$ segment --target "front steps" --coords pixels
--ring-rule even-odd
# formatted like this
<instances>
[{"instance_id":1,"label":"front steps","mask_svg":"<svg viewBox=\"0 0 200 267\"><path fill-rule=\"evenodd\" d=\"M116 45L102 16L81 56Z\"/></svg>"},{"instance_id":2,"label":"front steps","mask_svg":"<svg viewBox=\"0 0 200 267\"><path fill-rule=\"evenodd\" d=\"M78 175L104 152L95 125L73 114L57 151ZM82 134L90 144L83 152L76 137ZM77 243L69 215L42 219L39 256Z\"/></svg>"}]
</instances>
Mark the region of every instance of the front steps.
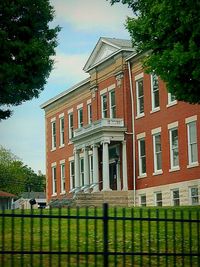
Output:
<instances>
[{"instance_id":1,"label":"front steps","mask_svg":"<svg viewBox=\"0 0 200 267\"><path fill-rule=\"evenodd\" d=\"M103 203L108 203L110 207L111 206L125 207L132 206L134 201L133 191L100 191L102 192L85 193L81 192L77 194L75 199L74 200L76 206L83 207L102 207Z\"/></svg>"}]
</instances>

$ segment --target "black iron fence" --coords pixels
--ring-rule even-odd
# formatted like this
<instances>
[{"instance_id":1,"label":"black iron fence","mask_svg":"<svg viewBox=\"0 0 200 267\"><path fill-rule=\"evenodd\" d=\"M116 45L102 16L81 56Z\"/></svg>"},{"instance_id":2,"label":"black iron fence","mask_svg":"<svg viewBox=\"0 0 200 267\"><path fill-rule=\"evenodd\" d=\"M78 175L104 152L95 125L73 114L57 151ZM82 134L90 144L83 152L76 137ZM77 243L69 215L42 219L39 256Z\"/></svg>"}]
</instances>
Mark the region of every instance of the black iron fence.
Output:
<instances>
[{"instance_id":1,"label":"black iron fence","mask_svg":"<svg viewBox=\"0 0 200 267\"><path fill-rule=\"evenodd\" d=\"M151 266L193 266L191 267L200 266L200 211L198 207L194 208L179 208L175 209L171 208L152 209L142 208L108 208L108 204L104 204L102 208L75 208L40 210L26 210L0 211L0 266L31 266L35 267L40 266L51 266L55 267L68 266Z\"/></svg>"}]
</instances>

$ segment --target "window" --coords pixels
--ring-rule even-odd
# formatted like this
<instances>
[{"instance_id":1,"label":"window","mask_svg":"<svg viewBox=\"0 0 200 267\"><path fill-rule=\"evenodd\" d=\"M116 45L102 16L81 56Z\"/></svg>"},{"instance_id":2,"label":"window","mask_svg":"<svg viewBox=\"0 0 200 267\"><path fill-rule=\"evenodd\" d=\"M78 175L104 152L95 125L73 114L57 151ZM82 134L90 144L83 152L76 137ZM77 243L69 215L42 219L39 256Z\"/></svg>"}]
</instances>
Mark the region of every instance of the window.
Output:
<instances>
[{"instance_id":1,"label":"window","mask_svg":"<svg viewBox=\"0 0 200 267\"><path fill-rule=\"evenodd\" d=\"M74 161L70 161L70 181L71 189L75 187L75 172Z\"/></svg>"},{"instance_id":2,"label":"window","mask_svg":"<svg viewBox=\"0 0 200 267\"><path fill-rule=\"evenodd\" d=\"M155 205L158 206L162 206L162 193L160 192L156 192L155 195Z\"/></svg>"},{"instance_id":3,"label":"window","mask_svg":"<svg viewBox=\"0 0 200 267\"><path fill-rule=\"evenodd\" d=\"M102 118L107 118L107 95L105 94L101 96L101 102L102 114Z\"/></svg>"},{"instance_id":4,"label":"window","mask_svg":"<svg viewBox=\"0 0 200 267\"><path fill-rule=\"evenodd\" d=\"M178 140L178 129L176 128L172 129L170 129L170 155L171 169L178 167L179 167L179 157Z\"/></svg>"},{"instance_id":5,"label":"window","mask_svg":"<svg viewBox=\"0 0 200 267\"><path fill-rule=\"evenodd\" d=\"M140 195L140 206L146 206L146 195L144 194L145 195Z\"/></svg>"},{"instance_id":6,"label":"window","mask_svg":"<svg viewBox=\"0 0 200 267\"><path fill-rule=\"evenodd\" d=\"M61 193L65 193L65 164L61 164L60 166L61 176Z\"/></svg>"},{"instance_id":7,"label":"window","mask_svg":"<svg viewBox=\"0 0 200 267\"><path fill-rule=\"evenodd\" d=\"M57 186L56 171L56 166L53 166L52 169L52 194L56 194L57 190Z\"/></svg>"},{"instance_id":8,"label":"window","mask_svg":"<svg viewBox=\"0 0 200 267\"><path fill-rule=\"evenodd\" d=\"M176 104L177 103L176 98L173 94L169 93L168 94L168 105L172 104Z\"/></svg>"},{"instance_id":9,"label":"window","mask_svg":"<svg viewBox=\"0 0 200 267\"><path fill-rule=\"evenodd\" d=\"M116 118L116 109L115 96L115 92L113 89L112 92L111 90L109 94L110 96L110 118Z\"/></svg>"},{"instance_id":10,"label":"window","mask_svg":"<svg viewBox=\"0 0 200 267\"><path fill-rule=\"evenodd\" d=\"M188 140L188 157L189 165L191 165L195 163L198 163L198 156L197 139L197 134L196 121L194 121L187 124Z\"/></svg>"},{"instance_id":11,"label":"window","mask_svg":"<svg viewBox=\"0 0 200 267\"><path fill-rule=\"evenodd\" d=\"M74 128L73 117L73 113L71 113L68 115L69 123L69 139L73 138L74 134Z\"/></svg>"},{"instance_id":12,"label":"window","mask_svg":"<svg viewBox=\"0 0 200 267\"><path fill-rule=\"evenodd\" d=\"M143 83L143 79L139 79L141 80L136 81L136 88L137 104L137 116L144 115L144 92Z\"/></svg>"},{"instance_id":13,"label":"window","mask_svg":"<svg viewBox=\"0 0 200 267\"><path fill-rule=\"evenodd\" d=\"M92 122L92 105L90 104L87 105L88 117L88 124L91 124Z\"/></svg>"},{"instance_id":14,"label":"window","mask_svg":"<svg viewBox=\"0 0 200 267\"><path fill-rule=\"evenodd\" d=\"M162 170L162 157L161 140L161 134L159 133L154 135L153 136L153 140L154 156L154 171L155 173Z\"/></svg>"},{"instance_id":15,"label":"window","mask_svg":"<svg viewBox=\"0 0 200 267\"><path fill-rule=\"evenodd\" d=\"M179 189L173 189L172 192L172 202L173 206L179 206L180 204Z\"/></svg>"},{"instance_id":16,"label":"window","mask_svg":"<svg viewBox=\"0 0 200 267\"><path fill-rule=\"evenodd\" d=\"M60 146L64 146L64 117L61 117L60 120Z\"/></svg>"},{"instance_id":17,"label":"window","mask_svg":"<svg viewBox=\"0 0 200 267\"><path fill-rule=\"evenodd\" d=\"M52 150L55 149L56 149L56 123L54 120L51 125L52 129Z\"/></svg>"},{"instance_id":18,"label":"window","mask_svg":"<svg viewBox=\"0 0 200 267\"><path fill-rule=\"evenodd\" d=\"M145 139L141 139L139 140L138 141L139 158L139 176L143 176L146 175L146 158L145 143Z\"/></svg>"},{"instance_id":19,"label":"window","mask_svg":"<svg viewBox=\"0 0 200 267\"><path fill-rule=\"evenodd\" d=\"M158 108L159 108L159 93L158 78L156 74L155 73L151 75L151 85L152 101L152 110L154 110Z\"/></svg>"},{"instance_id":20,"label":"window","mask_svg":"<svg viewBox=\"0 0 200 267\"><path fill-rule=\"evenodd\" d=\"M90 177L90 184L93 183L93 157L91 154L89 157L89 163Z\"/></svg>"},{"instance_id":21,"label":"window","mask_svg":"<svg viewBox=\"0 0 200 267\"><path fill-rule=\"evenodd\" d=\"M190 190L190 196L191 204L194 205L198 205L199 203L199 202L198 187L191 187Z\"/></svg>"},{"instance_id":22,"label":"window","mask_svg":"<svg viewBox=\"0 0 200 267\"><path fill-rule=\"evenodd\" d=\"M81 185L84 185L84 158L80 158L80 177Z\"/></svg>"},{"instance_id":23,"label":"window","mask_svg":"<svg viewBox=\"0 0 200 267\"><path fill-rule=\"evenodd\" d=\"M78 109L78 128L84 127L83 126L83 108L79 108L81 109Z\"/></svg>"}]
</instances>

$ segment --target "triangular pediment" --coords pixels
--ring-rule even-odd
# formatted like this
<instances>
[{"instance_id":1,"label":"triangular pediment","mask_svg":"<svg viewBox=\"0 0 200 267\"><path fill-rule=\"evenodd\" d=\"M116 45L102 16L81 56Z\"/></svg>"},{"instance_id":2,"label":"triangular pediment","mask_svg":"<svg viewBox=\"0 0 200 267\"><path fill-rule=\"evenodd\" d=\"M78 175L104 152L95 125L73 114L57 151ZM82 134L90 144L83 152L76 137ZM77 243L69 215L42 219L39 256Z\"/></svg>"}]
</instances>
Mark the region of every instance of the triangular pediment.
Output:
<instances>
[{"instance_id":1,"label":"triangular pediment","mask_svg":"<svg viewBox=\"0 0 200 267\"><path fill-rule=\"evenodd\" d=\"M114 54L121 49L120 47L115 44L111 43L113 42L108 42L106 38L100 38L94 49L91 54L83 69L87 72L90 69L94 66L95 66L107 59L113 54Z\"/></svg>"}]
</instances>

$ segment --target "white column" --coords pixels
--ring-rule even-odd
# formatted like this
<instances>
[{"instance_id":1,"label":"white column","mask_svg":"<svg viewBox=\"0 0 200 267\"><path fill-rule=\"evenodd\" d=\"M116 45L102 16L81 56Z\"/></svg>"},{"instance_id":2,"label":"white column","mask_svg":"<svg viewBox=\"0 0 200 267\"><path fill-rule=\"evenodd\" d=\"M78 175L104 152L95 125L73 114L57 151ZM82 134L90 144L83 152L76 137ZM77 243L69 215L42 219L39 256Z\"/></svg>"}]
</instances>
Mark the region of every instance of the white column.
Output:
<instances>
[{"instance_id":1,"label":"white column","mask_svg":"<svg viewBox=\"0 0 200 267\"><path fill-rule=\"evenodd\" d=\"M99 170L98 165L99 167L98 156L98 147L95 143L93 146L93 181L94 183L98 183L99 181ZM94 187L93 192L95 192L99 191L99 185L98 185Z\"/></svg>"},{"instance_id":2,"label":"white column","mask_svg":"<svg viewBox=\"0 0 200 267\"><path fill-rule=\"evenodd\" d=\"M86 147L84 147L84 185L89 185L89 161L88 152L88 148Z\"/></svg>"},{"instance_id":3,"label":"white column","mask_svg":"<svg viewBox=\"0 0 200 267\"><path fill-rule=\"evenodd\" d=\"M80 185L80 164L79 155L79 151L75 149L74 153L74 157L75 161L74 159L75 169L75 187L81 186Z\"/></svg>"},{"instance_id":4,"label":"white column","mask_svg":"<svg viewBox=\"0 0 200 267\"><path fill-rule=\"evenodd\" d=\"M109 156L108 143L110 142L106 141L103 141L103 159L102 157L103 165L103 190L101 191L111 191L110 186L109 168Z\"/></svg>"},{"instance_id":5,"label":"white column","mask_svg":"<svg viewBox=\"0 0 200 267\"><path fill-rule=\"evenodd\" d=\"M127 172L127 159L126 146L126 142L125 139L122 143L122 158L123 174L123 190L126 191L128 190Z\"/></svg>"}]
</instances>

